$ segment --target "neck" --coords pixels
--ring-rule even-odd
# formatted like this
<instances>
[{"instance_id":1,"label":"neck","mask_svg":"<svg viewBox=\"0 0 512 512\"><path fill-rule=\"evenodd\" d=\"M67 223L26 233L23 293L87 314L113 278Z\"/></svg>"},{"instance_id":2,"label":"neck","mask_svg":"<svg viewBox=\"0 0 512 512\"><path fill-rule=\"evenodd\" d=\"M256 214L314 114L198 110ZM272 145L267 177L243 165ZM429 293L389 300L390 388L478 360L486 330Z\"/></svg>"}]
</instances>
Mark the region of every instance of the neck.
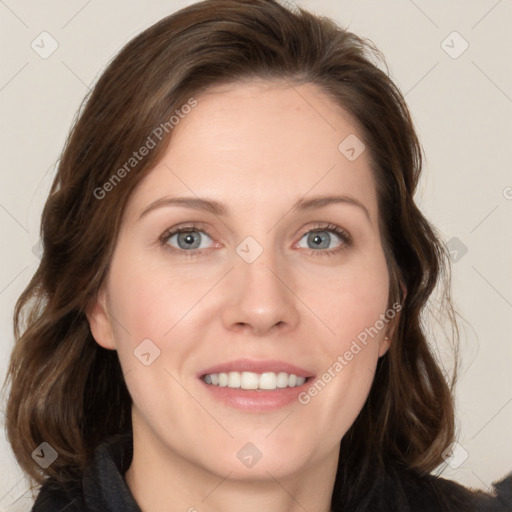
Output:
<instances>
[{"instance_id":1,"label":"neck","mask_svg":"<svg viewBox=\"0 0 512 512\"><path fill-rule=\"evenodd\" d=\"M255 477L235 477L235 472L228 470L223 474L216 474L199 463L184 458L161 442L154 436L138 435L134 424L133 449L133 459L125 477L128 486L142 511L165 510L172 512L240 512L259 512L263 510L271 512L303 512L308 509L317 512L330 512L332 495L337 465L338 453L334 452L297 472L287 474L277 467L273 475L269 470L262 471Z\"/></svg>"}]
</instances>

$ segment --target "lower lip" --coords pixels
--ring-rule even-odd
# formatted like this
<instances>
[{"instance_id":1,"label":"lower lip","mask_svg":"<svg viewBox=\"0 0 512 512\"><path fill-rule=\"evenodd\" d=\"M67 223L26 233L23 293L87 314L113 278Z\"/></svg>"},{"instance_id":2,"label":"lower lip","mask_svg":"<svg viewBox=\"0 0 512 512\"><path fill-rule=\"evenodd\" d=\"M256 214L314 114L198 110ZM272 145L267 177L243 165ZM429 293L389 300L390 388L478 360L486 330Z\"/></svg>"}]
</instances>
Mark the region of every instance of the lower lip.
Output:
<instances>
[{"instance_id":1,"label":"lower lip","mask_svg":"<svg viewBox=\"0 0 512 512\"><path fill-rule=\"evenodd\" d=\"M238 388L221 387L205 383L201 378L200 381L214 398L233 408L256 412L277 410L289 405L294 402L298 401L298 395L310 386L310 382L314 379L310 378L303 385L295 387L279 388L275 390L246 390Z\"/></svg>"}]
</instances>

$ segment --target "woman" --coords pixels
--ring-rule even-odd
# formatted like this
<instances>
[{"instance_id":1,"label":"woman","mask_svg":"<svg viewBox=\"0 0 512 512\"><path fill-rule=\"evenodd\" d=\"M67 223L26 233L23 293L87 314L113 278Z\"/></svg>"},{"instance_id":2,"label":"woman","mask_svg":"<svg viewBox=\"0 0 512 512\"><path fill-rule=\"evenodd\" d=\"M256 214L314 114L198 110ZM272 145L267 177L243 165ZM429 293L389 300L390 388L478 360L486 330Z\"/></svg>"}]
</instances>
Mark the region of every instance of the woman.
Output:
<instances>
[{"instance_id":1,"label":"woman","mask_svg":"<svg viewBox=\"0 0 512 512\"><path fill-rule=\"evenodd\" d=\"M16 307L16 340L9 371L11 387L7 411L8 436L21 467L42 487L33 511L286 510L336 511L511 510L510 480L499 483L495 498L430 475L454 442L453 380L448 384L429 349L419 316L446 266L446 249L412 200L421 170L421 150L402 94L371 59L381 55L371 44L327 21L304 11L293 13L272 0L217 0L197 3L157 23L130 42L110 64L91 93L65 147L42 220L43 255L40 267Z\"/></svg>"}]
</instances>

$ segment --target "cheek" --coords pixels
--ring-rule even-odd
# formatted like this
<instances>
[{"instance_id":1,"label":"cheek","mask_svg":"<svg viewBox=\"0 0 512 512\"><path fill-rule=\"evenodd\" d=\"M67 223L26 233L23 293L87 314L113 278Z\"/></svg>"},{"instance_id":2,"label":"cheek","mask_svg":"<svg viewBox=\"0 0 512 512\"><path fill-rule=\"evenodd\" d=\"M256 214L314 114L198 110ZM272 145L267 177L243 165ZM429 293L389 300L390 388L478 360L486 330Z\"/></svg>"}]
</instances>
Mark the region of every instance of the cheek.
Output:
<instances>
[{"instance_id":1,"label":"cheek","mask_svg":"<svg viewBox=\"0 0 512 512\"><path fill-rule=\"evenodd\" d=\"M161 396L167 396L174 409L161 414L178 415L187 402L187 395L169 374L179 378L181 365L193 348L193 335L183 336L185 327L189 326L189 316L194 317L190 312L204 293L204 283L199 279L186 283L182 276L155 270L150 267L119 259L116 267L112 266L109 288L111 292L109 298L113 314L112 325L116 342L116 347L129 391L135 404L144 410L148 417L154 416L157 411L162 411Z\"/></svg>"},{"instance_id":2,"label":"cheek","mask_svg":"<svg viewBox=\"0 0 512 512\"><path fill-rule=\"evenodd\" d=\"M208 284L207 280L195 278L189 279L178 272L167 272L162 269L156 269L141 263L136 264L128 262L125 266L121 259L112 274L109 287L112 292L109 297L113 314L115 318L114 327L121 340L125 340L129 332L130 344L139 343L145 338L152 338L158 341L166 338L168 334L188 313L201 298Z\"/></svg>"},{"instance_id":3,"label":"cheek","mask_svg":"<svg viewBox=\"0 0 512 512\"><path fill-rule=\"evenodd\" d=\"M386 312L386 299L385 286L381 293L376 293L372 296L363 296L361 300L354 300L354 295L348 291L339 298L337 313L327 319L336 335L328 333L319 338L319 351L324 362L322 371L299 398L299 402L308 410L307 416L315 418L315 424L324 426L326 438L338 441L348 430L359 414L369 394L374 378L375 371L379 356L379 343L385 335L385 323L381 319ZM373 288L368 288L369 294Z\"/></svg>"},{"instance_id":4,"label":"cheek","mask_svg":"<svg viewBox=\"0 0 512 512\"><path fill-rule=\"evenodd\" d=\"M311 278L303 278L301 285L302 296L312 311L322 320L325 327L322 338L325 342L326 349L332 354L342 353L350 347L351 342L359 336L362 340L370 328L372 334L371 339L385 337L387 324L380 321L381 315L385 314L388 303L389 285L389 277L386 262L383 254L376 251L377 255L366 259L355 259L342 266L334 272L330 270L329 274L315 276ZM376 326L379 335L371 328Z\"/></svg>"},{"instance_id":5,"label":"cheek","mask_svg":"<svg viewBox=\"0 0 512 512\"><path fill-rule=\"evenodd\" d=\"M332 273L329 280L323 278L324 285L321 290L310 286L308 300L317 307L316 312L329 329L324 329L323 335L318 337L319 345L324 366L323 371L299 399L300 403L309 410L312 417L327 430L326 435L338 440L352 425L364 404L371 388L378 359L379 343L384 337L392 316L386 316L389 290L389 278L386 262L383 253L375 251L374 255L367 259L354 260L336 273Z\"/></svg>"},{"instance_id":6,"label":"cheek","mask_svg":"<svg viewBox=\"0 0 512 512\"><path fill-rule=\"evenodd\" d=\"M348 362L342 357L329 367L324 374L320 375L299 399L305 408L310 408L306 415L315 418L316 425L322 425L325 430L325 436L336 442L342 438L355 421L366 401L372 385L377 355L369 351L363 351Z\"/></svg>"}]
</instances>

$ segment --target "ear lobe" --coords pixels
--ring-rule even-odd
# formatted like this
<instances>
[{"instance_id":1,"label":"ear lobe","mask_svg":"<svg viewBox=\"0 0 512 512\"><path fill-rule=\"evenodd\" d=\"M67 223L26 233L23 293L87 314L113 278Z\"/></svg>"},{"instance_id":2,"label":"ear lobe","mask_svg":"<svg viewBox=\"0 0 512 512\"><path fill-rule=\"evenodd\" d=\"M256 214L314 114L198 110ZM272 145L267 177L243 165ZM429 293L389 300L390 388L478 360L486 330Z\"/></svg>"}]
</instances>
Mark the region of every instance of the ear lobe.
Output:
<instances>
[{"instance_id":1,"label":"ear lobe","mask_svg":"<svg viewBox=\"0 0 512 512\"><path fill-rule=\"evenodd\" d=\"M101 291L93 305L86 314L92 335L97 343L104 348L112 350L116 350L116 345L114 339L110 320L106 306L105 295L103 291Z\"/></svg>"},{"instance_id":2,"label":"ear lobe","mask_svg":"<svg viewBox=\"0 0 512 512\"><path fill-rule=\"evenodd\" d=\"M387 336L380 341L379 350L379 358L386 354L390 346L391 342L391 341Z\"/></svg>"},{"instance_id":3,"label":"ear lobe","mask_svg":"<svg viewBox=\"0 0 512 512\"><path fill-rule=\"evenodd\" d=\"M402 307L405 302L405 300L407 296L407 289L403 281L400 281L400 287L403 295L402 300Z\"/></svg>"},{"instance_id":4,"label":"ear lobe","mask_svg":"<svg viewBox=\"0 0 512 512\"><path fill-rule=\"evenodd\" d=\"M398 320L400 314L399 312L403 307L405 300L407 296L407 289L404 283L400 279L400 288L402 292L402 296L400 304L400 308L397 313L396 317L395 317L390 330L387 334L385 338L380 341L379 350L379 358L383 356L389 349L392 342L393 335L395 331L395 324Z\"/></svg>"}]
</instances>

